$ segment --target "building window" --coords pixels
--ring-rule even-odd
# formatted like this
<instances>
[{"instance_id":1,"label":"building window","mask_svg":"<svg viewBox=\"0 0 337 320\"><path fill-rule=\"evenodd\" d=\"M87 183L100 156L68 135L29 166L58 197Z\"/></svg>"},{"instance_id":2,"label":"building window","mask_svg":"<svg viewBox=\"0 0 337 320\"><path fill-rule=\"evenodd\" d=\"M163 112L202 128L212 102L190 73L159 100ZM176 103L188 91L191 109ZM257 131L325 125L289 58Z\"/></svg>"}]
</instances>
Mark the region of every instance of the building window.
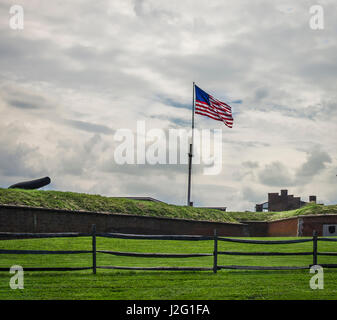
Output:
<instances>
[{"instance_id":1,"label":"building window","mask_svg":"<svg viewBox=\"0 0 337 320\"><path fill-rule=\"evenodd\" d=\"M332 234L336 232L336 226L329 226L328 230L330 234Z\"/></svg>"},{"instance_id":2,"label":"building window","mask_svg":"<svg viewBox=\"0 0 337 320\"><path fill-rule=\"evenodd\" d=\"M337 224L324 224L323 227L323 236L337 236Z\"/></svg>"}]
</instances>

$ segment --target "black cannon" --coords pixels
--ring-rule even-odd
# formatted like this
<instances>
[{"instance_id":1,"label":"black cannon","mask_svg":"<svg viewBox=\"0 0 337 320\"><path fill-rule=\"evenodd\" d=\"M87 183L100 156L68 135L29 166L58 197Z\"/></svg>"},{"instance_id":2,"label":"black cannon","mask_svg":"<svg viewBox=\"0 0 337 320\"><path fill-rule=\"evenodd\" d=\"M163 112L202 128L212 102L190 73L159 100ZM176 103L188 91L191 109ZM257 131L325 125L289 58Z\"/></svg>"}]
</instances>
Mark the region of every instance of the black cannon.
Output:
<instances>
[{"instance_id":1,"label":"black cannon","mask_svg":"<svg viewBox=\"0 0 337 320\"><path fill-rule=\"evenodd\" d=\"M29 181L21 182L14 184L9 187L8 188L29 189L37 189L45 186L51 183L51 179L48 177L38 179Z\"/></svg>"}]
</instances>

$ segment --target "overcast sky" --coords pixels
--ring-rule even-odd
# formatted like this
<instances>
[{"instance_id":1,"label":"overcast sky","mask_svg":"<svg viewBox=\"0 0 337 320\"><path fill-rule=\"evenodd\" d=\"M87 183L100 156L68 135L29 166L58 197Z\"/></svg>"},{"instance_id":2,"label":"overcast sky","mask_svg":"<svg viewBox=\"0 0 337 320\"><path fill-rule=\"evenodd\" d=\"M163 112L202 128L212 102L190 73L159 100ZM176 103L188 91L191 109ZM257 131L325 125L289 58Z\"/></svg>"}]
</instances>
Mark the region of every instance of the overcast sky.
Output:
<instances>
[{"instance_id":1,"label":"overcast sky","mask_svg":"<svg viewBox=\"0 0 337 320\"><path fill-rule=\"evenodd\" d=\"M116 165L113 155L117 145L113 134L120 128L136 130L136 120L145 120L146 128L189 128L191 119L192 82L217 98L230 104L234 112L234 125L231 130L219 122L197 115L195 124L197 128L223 129L223 169L220 175L208 176L202 174L202 166L194 166L192 198L196 206L227 206L228 210L254 210L254 205L267 200L267 193L285 189L307 202L309 195L317 195L318 201L327 204L337 203L337 3L332 0L270 1L177 0L47 1L38 0L16 1L1 0L0 8L0 188L23 180L49 176L53 182L46 189L92 193L110 196L149 196L175 204L185 204L187 193L187 165ZM24 8L24 30L12 30L9 26L9 8L16 3ZM324 30L310 29L310 7L317 4L324 8Z\"/></svg>"}]
</instances>

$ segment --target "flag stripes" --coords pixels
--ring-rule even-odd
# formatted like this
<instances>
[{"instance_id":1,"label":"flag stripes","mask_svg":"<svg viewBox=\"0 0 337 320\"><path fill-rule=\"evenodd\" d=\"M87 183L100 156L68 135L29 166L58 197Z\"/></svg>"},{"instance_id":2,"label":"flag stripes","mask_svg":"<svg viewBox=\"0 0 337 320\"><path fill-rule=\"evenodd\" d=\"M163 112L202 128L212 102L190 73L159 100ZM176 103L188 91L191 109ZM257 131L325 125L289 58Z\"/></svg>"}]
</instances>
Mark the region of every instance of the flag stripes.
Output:
<instances>
[{"instance_id":1,"label":"flag stripes","mask_svg":"<svg viewBox=\"0 0 337 320\"><path fill-rule=\"evenodd\" d=\"M223 102L216 99L199 88L199 87L195 86L196 91L195 106L195 113L201 115L206 116L213 119L218 121L222 121L227 127L232 128L233 126L233 122L232 111L231 107L227 104Z\"/></svg>"}]
</instances>

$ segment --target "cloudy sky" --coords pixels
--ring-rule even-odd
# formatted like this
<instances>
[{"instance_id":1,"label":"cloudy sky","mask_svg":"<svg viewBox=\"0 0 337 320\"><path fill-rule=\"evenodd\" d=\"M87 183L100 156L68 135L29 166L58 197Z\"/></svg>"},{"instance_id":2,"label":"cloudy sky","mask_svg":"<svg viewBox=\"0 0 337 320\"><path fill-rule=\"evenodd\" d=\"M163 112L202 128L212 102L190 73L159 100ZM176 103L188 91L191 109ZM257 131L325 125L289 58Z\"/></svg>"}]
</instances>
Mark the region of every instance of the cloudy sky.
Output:
<instances>
[{"instance_id":1,"label":"cloudy sky","mask_svg":"<svg viewBox=\"0 0 337 320\"><path fill-rule=\"evenodd\" d=\"M44 189L82 192L112 196L150 196L175 204L185 204L187 193L187 165L118 165L114 160L114 152L118 144L113 138L117 129L136 130L137 120L144 120L147 129L158 128L168 130L174 128L189 129L191 117L192 81L216 97L232 105L234 113L234 126L231 130L219 122L196 115L196 128L222 129L223 168L220 174L211 176L202 174L202 165L193 167L192 199L197 206L227 206L228 210L254 210L255 204L267 200L267 192L277 192L284 187L307 202L309 194L317 195L318 201L327 204L337 203L337 6L334 0L299 1L265 0L248 1L198 0L129 0L15 1L1 0L0 8L0 188L22 180L50 176L53 183ZM24 8L24 30L14 30L9 27L10 7L16 4ZM313 30L310 26L310 6L319 4L324 10L324 30Z\"/></svg>"}]
</instances>

